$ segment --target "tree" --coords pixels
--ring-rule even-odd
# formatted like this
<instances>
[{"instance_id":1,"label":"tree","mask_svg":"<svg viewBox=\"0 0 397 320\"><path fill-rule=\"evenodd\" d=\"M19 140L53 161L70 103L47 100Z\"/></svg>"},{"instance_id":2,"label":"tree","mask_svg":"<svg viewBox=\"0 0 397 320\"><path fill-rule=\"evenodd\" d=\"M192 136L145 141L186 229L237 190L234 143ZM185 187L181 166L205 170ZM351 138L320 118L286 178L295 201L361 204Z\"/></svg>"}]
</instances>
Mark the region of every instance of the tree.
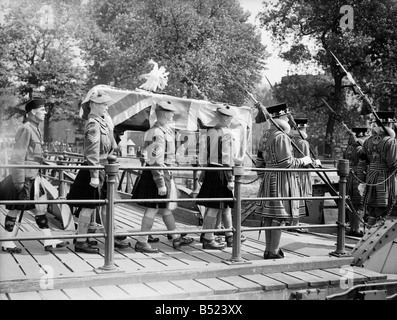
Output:
<instances>
[{"instance_id":1,"label":"tree","mask_svg":"<svg viewBox=\"0 0 397 320\"><path fill-rule=\"evenodd\" d=\"M308 0L297 1L291 0L277 1L273 9L271 5L272 1L263 1L264 6L267 10L261 13L261 25L272 33L274 40L282 46L291 43L281 54L282 57L296 65L311 62L315 64L331 76L332 90L326 98L337 113L343 113L347 108L347 93L354 88L346 79L346 75L337 64L330 52L335 54L367 95L383 110L396 108L395 96L397 90L388 84L393 82L396 76L396 62L397 22L395 18L397 11L397 3L393 0L377 0L373 1L357 0L344 1ZM332 155L332 142L334 134L335 122L334 117L327 117L325 155L329 157ZM340 13L341 6L348 4L353 8L354 18L354 24L353 29L344 29L344 12ZM389 96L385 105L384 88L388 85L387 92ZM313 50L306 43L308 39L316 45ZM368 113L368 106L364 105L362 113ZM314 105L319 105L319 101Z\"/></svg>"},{"instance_id":2,"label":"tree","mask_svg":"<svg viewBox=\"0 0 397 320\"><path fill-rule=\"evenodd\" d=\"M170 73L167 89L167 94L192 98L202 98L199 93L193 90L189 83L194 82L200 90L211 100L242 105L247 95L236 85L236 79L252 90L261 77L260 72L264 67L267 54L266 49L261 43L259 34L253 25L247 22L248 14L244 13L238 1L222 0L137 0L131 1L123 0L109 1L100 0L93 3L89 11L92 19L96 20L96 26L87 38L84 49L95 62L90 67L93 74L92 84L105 83L128 89L136 89L142 82L139 76L150 71L147 63L151 58ZM101 44L100 49L93 44L98 40ZM227 72L220 66L226 66ZM102 49L102 43L106 49Z\"/></svg>"},{"instance_id":3,"label":"tree","mask_svg":"<svg viewBox=\"0 0 397 320\"><path fill-rule=\"evenodd\" d=\"M0 43L2 54L2 69L18 95L21 105L36 95L48 100L48 112L44 125L44 136L47 143L50 139L49 122L76 116L76 111L64 108L68 105L74 105L81 96L85 88L83 82L87 72L78 49L78 41L75 36L76 27L79 23L78 6L81 2L76 0L68 1L60 1L50 0L45 2L37 0L29 1L22 0L9 3L4 9L6 13L4 21L0 26ZM8 108L7 112L10 116L23 111L15 108Z\"/></svg>"}]
</instances>

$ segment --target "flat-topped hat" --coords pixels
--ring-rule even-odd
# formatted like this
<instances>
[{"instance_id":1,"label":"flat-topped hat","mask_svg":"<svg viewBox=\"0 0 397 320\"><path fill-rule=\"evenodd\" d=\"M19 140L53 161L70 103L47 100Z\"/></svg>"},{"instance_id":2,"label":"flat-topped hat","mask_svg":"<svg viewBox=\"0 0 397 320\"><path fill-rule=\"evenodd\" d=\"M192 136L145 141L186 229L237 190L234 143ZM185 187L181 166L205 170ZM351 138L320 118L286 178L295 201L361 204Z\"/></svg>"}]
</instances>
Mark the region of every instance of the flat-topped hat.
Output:
<instances>
[{"instance_id":1,"label":"flat-topped hat","mask_svg":"<svg viewBox=\"0 0 397 320\"><path fill-rule=\"evenodd\" d=\"M304 128L308 127L308 119L306 118L295 118L294 120L298 128Z\"/></svg>"},{"instance_id":2,"label":"flat-topped hat","mask_svg":"<svg viewBox=\"0 0 397 320\"><path fill-rule=\"evenodd\" d=\"M396 122L395 118L394 117L394 111L377 111L379 112L375 112L378 118L379 118L382 123L392 123Z\"/></svg>"},{"instance_id":3,"label":"flat-topped hat","mask_svg":"<svg viewBox=\"0 0 397 320\"><path fill-rule=\"evenodd\" d=\"M222 106L217 108L217 112L220 114L233 117L236 114L234 110L228 105L222 105Z\"/></svg>"},{"instance_id":4,"label":"flat-topped hat","mask_svg":"<svg viewBox=\"0 0 397 320\"><path fill-rule=\"evenodd\" d=\"M280 103L269 107L267 107L267 110L271 116L276 118L281 116L290 114L291 113L289 108L288 108L286 103Z\"/></svg>"},{"instance_id":5,"label":"flat-topped hat","mask_svg":"<svg viewBox=\"0 0 397 320\"><path fill-rule=\"evenodd\" d=\"M367 127L354 127L351 129L353 133L354 133L356 137L364 137L369 135L370 133Z\"/></svg>"},{"instance_id":6,"label":"flat-topped hat","mask_svg":"<svg viewBox=\"0 0 397 320\"><path fill-rule=\"evenodd\" d=\"M165 111L176 113L177 113L177 109L173 106L171 102L167 100L163 100L157 103L156 104L156 110Z\"/></svg>"},{"instance_id":7,"label":"flat-topped hat","mask_svg":"<svg viewBox=\"0 0 397 320\"><path fill-rule=\"evenodd\" d=\"M39 98L32 98L31 100L26 103L25 108L25 112L27 113L34 109L36 109L41 107L45 105L46 101L45 99Z\"/></svg>"},{"instance_id":8,"label":"flat-topped hat","mask_svg":"<svg viewBox=\"0 0 397 320\"><path fill-rule=\"evenodd\" d=\"M100 90L95 90L92 94L89 100L95 103L102 104L100 103L105 103L111 101L112 98L108 95L107 95L103 92Z\"/></svg>"}]
</instances>

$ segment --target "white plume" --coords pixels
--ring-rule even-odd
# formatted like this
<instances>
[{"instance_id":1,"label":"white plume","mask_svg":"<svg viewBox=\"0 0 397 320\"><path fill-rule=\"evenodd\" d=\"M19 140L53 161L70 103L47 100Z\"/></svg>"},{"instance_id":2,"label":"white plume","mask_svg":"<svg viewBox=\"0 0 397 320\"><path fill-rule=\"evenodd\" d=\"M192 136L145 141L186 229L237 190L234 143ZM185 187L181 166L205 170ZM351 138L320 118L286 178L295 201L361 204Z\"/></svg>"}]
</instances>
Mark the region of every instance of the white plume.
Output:
<instances>
[{"instance_id":1,"label":"white plume","mask_svg":"<svg viewBox=\"0 0 397 320\"><path fill-rule=\"evenodd\" d=\"M143 74L138 77L141 79L146 79L146 82L139 87L140 88L146 90L156 92L157 88L164 89L167 84L168 80L168 76L169 72L166 72L165 68L163 66L159 68L157 63L151 59L150 59L148 63L153 65L153 69L147 74Z\"/></svg>"}]
</instances>

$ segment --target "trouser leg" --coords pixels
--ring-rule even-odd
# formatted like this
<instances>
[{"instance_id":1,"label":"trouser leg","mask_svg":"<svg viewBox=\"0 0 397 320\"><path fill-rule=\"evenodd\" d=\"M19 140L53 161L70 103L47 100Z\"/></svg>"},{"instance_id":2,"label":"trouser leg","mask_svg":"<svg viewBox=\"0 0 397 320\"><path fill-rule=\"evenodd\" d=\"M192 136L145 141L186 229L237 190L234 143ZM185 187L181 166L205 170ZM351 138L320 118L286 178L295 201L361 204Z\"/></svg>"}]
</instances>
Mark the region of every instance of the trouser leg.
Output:
<instances>
[{"instance_id":1,"label":"trouser leg","mask_svg":"<svg viewBox=\"0 0 397 320\"><path fill-rule=\"evenodd\" d=\"M265 230L265 252L268 252L271 246L271 230ZM266 227L270 227L272 224L272 218L265 218L264 225Z\"/></svg>"},{"instance_id":2,"label":"trouser leg","mask_svg":"<svg viewBox=\"0 0 397 320\"><path fill-rule=\"evenodd\" d=\"M274 254L278 254L280 250L280 246L282 231L281 229L279 230L271 230L270 233L270 244L269 249L268 251ZM275 220L273 219L271 227L272 226L280 226L285 225L285 221Z\"/></svg>"}]
</instances>

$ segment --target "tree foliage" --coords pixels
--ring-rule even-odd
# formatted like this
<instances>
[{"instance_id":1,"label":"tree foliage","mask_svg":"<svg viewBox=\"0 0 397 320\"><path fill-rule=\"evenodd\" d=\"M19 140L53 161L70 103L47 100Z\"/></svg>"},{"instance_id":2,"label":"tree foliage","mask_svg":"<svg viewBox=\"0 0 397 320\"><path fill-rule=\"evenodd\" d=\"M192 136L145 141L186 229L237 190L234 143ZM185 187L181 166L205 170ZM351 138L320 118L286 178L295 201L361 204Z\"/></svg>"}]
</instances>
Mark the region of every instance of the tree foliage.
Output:
<instances>
[{"instance_id":1,"label":"tree foliage","mask_svg":"<svg viewBox=\"0 0 397 320\"><path fill-rule=\"evenodd\" d=\"M64 109L65 105L72 104L83 95L82 81L86 75L84 64L79 60L78 41L74 35L77 14L76 7L77 1L48 1L44 2L36 0L30 1L22 0L10 3L6 10L4 21L0 26L1 51L3 52L2 60L3 62L2 69L12 84L11 89L15 91L20 98L21 105L33 97L38 96L46 99L48 103L48 112L45 120L44 135L46 140L50 139L49 122L68 118L75 116L75 112ZM8 108L7 112L11 115L24 111L13 108Z\"/></svg>"},{"instance_id":2,"label":"tree foliage","mask_svg":"<svg viewBox=\"0 0 397 320\"><path fill-rule=\"evenodd\" d=\"M336 112L340 113L348 109L348 96L353 88L346 78L344 73L330 53L333 52L352 75L359 86L373 101L373 105L380 110L393 110L396 106L396 88L395 83L397 67L396 61L397 27L397 22L395 18L397 11L397 2L393 0L377 0L373 1L361 0L340 1L314 0L304 0L299 1L285 0L279 1L272 8L273 1L264 1L265 12L261 13L261 25L272 33L274 40L283 48L282 57L295 64L311 61L331 76L333 89L326 98ZM345 12L339 13L343 5L352 5L354 16L354 22L353 29L342 29L340 25ZM327 123L326 136L331 138L326 141L332 141L335 125L334 117L329 117ZM332 143L326 143L326 153L329 157L332 153ZM361 113L365 114L369 112L368 106L364 105ZM314 43L314 47L309 47L308 43ZM316 106L320 103L317 99Z\"/></svg>"},{"instance_id":3,"label":"tree foliage","mask_svg":"<svg viewBox=\"0 0 397 320\"><path fill-rule=\"evenodd\" d=\"M87 42L86 51L96 63L90 67L95 77L92 82L112 83L118 87L134 89L142 83L139 76L150 71L147 63L151 58L170 72L166 94L196 98L201 98L200 94L187 85L186 79L193 81L204 95L215 101L224 101L241 105L246 98L245 93L237 89L236 80L240 81L252 89L260 78L260 72L264 65L267 54L266 49L261 43L259 34L251 23L247 23L248 15L242 10L237 1L223 0L136 0L132 1L120 0L110 2L102 0L96 1L91 13L98 28L88 37L96 40ZM99 50L94 46L94 41L103 41ZM228 73L223 69L222 65L228 68ZM109 48L106 52L101 48Z\"/></svg>"}]
</instances>

